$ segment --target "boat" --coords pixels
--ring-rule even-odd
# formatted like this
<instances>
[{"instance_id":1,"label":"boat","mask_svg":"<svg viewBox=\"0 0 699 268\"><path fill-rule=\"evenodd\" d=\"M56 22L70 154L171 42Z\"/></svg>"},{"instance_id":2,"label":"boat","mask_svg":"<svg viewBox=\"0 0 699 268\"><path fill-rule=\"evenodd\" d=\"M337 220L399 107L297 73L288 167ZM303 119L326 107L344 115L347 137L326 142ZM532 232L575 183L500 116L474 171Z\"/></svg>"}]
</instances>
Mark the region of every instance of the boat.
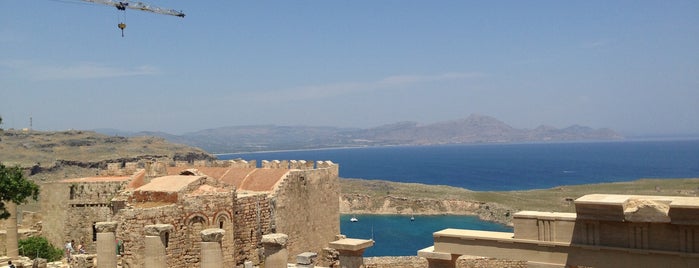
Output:
<instances>
[{"instance_id":1,"label":"boat","mask_svg":"<svg viewBox=\"0 0 699 268\"><path fill-rule=\"evenodd\" d=\"M413 216L411 216L410 220L413 221L415 220L415 217Z\"/></svg>"},{"instance_id":2,"label":"boat","mask_svg":"<svg viewBox=\"0 0 699 268\"><path fill-rule=\"evenodd\" d=\"M356 217L352 216L354 217L351 217L350 221L353 222L358 222L359 221Z\"/></svg>"}]
</instances>

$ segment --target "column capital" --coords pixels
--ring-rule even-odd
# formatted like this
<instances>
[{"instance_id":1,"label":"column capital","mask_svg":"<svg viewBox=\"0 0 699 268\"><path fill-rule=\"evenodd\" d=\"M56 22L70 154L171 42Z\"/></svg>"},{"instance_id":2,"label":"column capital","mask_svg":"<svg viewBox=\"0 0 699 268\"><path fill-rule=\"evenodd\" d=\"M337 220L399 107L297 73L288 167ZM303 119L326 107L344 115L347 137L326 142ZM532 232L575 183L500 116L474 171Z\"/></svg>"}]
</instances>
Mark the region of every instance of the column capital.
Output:
<instances>
[{"instance_id":1,"label":"column capital","mask_svg":"<svg viewBox=\"0 0 699 268\"><path fill-rule=\"evenodd\" d=\"M165 232L170 232L174 229L173 225L169 224L155 224L153 225L146 225L144 228L145 235L150 236L162 236Z\"/></svg>"},{"instance_id":2,"label":"column capital","mask_svg":"<svg viewBox=\"0 0 699 268\"><path fill-rule=\"evenodd\" d=\"M222 229L216 228L212 228L208 229L205 229L200 232L201 236L203 242L221 242L222 239L225 233L226 232Z\"/></svg>"},{"instance_id":3,"label":"column capital","mask_svg":"<svg viewBox=\"0 0 699 268\"><path fill-rule=\"evenodd\" d=\"M97 232L98 233L102 233L115 232L118 223L116 222L98 222L96 223L95 224L95 228Z\"/></svg>"}]
</instances>

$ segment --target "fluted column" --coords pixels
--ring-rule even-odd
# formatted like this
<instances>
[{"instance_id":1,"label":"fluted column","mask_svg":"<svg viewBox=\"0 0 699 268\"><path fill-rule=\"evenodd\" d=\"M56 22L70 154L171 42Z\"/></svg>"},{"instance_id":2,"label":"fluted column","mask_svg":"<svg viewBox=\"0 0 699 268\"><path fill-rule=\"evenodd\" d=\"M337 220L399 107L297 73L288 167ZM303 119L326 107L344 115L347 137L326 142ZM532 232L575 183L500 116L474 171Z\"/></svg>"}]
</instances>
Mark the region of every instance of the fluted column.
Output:
<instances>
[{"instance_id":1,"label":"fluted column","mask_svg":"<svg viewBox=\"0 0 699 268\"><path fill-rule=\"evenodd\" d=\"M97 222L95 226L97 233L97 268L114 268L117 266L116 247L116 238L115 233L117 225L117 222Z\"/></svg>"}]
</instances>

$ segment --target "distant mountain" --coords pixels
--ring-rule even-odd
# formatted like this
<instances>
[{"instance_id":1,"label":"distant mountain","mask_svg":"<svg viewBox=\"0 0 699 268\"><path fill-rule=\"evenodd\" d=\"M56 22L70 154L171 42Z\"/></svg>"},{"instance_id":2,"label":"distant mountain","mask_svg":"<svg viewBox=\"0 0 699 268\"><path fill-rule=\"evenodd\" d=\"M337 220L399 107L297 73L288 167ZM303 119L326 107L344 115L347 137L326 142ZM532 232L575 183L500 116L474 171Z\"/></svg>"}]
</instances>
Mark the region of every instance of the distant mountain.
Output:
<instances>
[{"instance_id":1,"label":"distant mountain","mask_svg":"<svg viewBox=\"0 0 699 268\"><path fill-rule=\"evenodd\" d=\"M493 117L481 115L471 115L462 119L423 125L416 122L400 122L367 129L327 127L261 125L253 126L235 126L210 129L179 135L175 135L159 132L140 132L132 135L158 136L174 142L198 147L212 153L222 153L277 150L292 150L324 148L399 145L425 145L448 144L490 143L542 142L571 141L613 140L624 139L621 135L610 129L597 129L575 125L561 129L548 126L540 126L534 129L516 129Z\"/></svg>"}]
</instances>

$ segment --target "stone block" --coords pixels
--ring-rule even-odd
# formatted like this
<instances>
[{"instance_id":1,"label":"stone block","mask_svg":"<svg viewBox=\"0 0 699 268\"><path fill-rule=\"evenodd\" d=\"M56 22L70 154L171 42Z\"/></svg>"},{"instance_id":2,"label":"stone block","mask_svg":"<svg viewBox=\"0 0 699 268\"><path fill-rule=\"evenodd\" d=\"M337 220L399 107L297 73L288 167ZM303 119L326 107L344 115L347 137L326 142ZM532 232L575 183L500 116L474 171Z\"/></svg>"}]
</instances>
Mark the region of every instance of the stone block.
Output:
<instances>
[{"instance_id":1,"label":"stone block","mask_svg":"<svg viewBox=\"0 0 699 268\"><path fill-rule=\"evenodd\" d=\"M98 222L95 224L95 228L98 233L116 232L115 231L117 226L117 222Z\"/></svg>"},{"instance_id":2,"label":"stone block","mask_svg":"<svg viewBox=\"0 0 699 268\"><path fill-rule=\"evenodd\" d=\"M308 265L313 264L314 261L318 254L314 252L304 252L296 256L296 263L299 264L304 265Z\"/></svg>"}]
</instances>

